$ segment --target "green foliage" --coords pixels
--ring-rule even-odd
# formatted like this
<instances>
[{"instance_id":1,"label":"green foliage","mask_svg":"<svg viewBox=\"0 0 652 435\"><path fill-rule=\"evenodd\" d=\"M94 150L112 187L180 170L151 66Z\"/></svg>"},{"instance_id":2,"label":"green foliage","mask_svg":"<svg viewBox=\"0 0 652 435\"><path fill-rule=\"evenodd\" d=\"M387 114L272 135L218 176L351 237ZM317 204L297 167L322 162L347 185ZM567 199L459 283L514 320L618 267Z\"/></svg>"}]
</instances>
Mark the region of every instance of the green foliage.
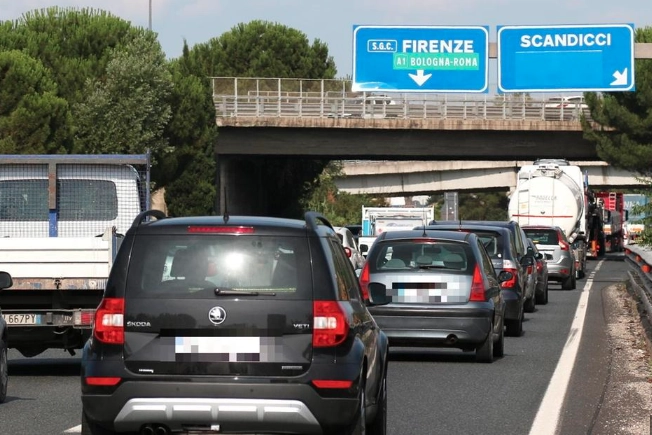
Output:
<instances>
[{"instance_id":1,"label":"green foliage","mask_svg":"<svg viewBox=\"0 0 652 435\"><path fill-rule=\"evenodd\" d=\"M507 212L509 200L505 192L484 192L480 193L459 193L458 215L461 220L508 220L508 214Z\"/></svg>"},{"instance_id":2,"label":"green foliage","mask_svg":"<svg viewBox=\"0 0 652 435\"><path fill-rule=\"evenodd\" d=\"M205 43L195 45L189 53L193 70L202 72L204 76L215 77L259 77L320 79L322 78L335 78L336 70L334 60L328 53L327 45L317 39L311 45L304 32L279 24L266 21L256 20L247 23L240 23L224 34Z\"/></svg>"},{"instance_id":3,"label":"green foliage","mask_svg":"<svg viewBox=\"0 0 652 435\"><path fill-rule=\"evenodd\" d=\"M37 10L25 14L17 21L7 21L0 24L0 51L17 49L40 61L51 70L54 80L58 86L58 95L67 100L70 105L83 99L84 86L88 78L102 78L115 48L126 45L138 36L143 34L146 30L134 27L130 23L107 12L94 9L80 9L52 7L47 9Z\"/></svg>"},{"instance_id":4,"label":"green foliage","mask_svg":"<svg viewBox=\"0 0 652 435\"><path fill-rule=\"evenodd\" d=\"M334 226L342 226L350 224L359 224L361 221L361 210L363 205L368 206L383 206L385 203L385 198L368 195L355 195L344 192L339 192L335 183L335 179L343 177L342 166L341 162L337 161L332 161L326 166L321 174L317 177L312 186L316 186L312 192L302 200L302 205L305 210L311 210L319 212L325 215Z\"/></svg>"},{"instance_id":5,"label":"green foliage","mask_svg":"<svg viewBox=\"0 0 652 435\"><path fill-rule=\"evenodd\" d=\"M93 79L87 80L84 101L74 105L73 111L76 122L75 153L132 154L140 154L149 149L156 155L161 153L167 147L167 141L163 136L163 131L171 116L171 109L168 100L172 86L172 81L162 49L153 34L136 38L123 47L114 48L111 52L111 59L107 65L105 80Z\"/></svg>"},{"instance_id":6,"label":"green foliage","mask_svg":"<svg viewBox=\"0 0 652 435\"><path fill-rule=\"evenodd\" d=\"M585 98L595 124L590 123L586 118L582 120L584 133L584 137L596 144L598 155L613 166L647 175L652 174L652 100L652 59L639 59L635 61L636 92L619 92L605 93L601 95L594 93L586 93ZM652 27L636 29L636 42L652 42Z\"/></svg>"},{"instance_id":7,"label":"green foliage","mask_svg":"<svg viewBox=\"0 0 652 435\"><path fill-rule=\"evenodd\" d=\"M64 99L57 97L57 87L50 74L41 62L20 51L0 51L0 154L30 154L63 153L70 147L71 131L71 121L68 110L68 104Z\"/></svg>"}]
</instances>

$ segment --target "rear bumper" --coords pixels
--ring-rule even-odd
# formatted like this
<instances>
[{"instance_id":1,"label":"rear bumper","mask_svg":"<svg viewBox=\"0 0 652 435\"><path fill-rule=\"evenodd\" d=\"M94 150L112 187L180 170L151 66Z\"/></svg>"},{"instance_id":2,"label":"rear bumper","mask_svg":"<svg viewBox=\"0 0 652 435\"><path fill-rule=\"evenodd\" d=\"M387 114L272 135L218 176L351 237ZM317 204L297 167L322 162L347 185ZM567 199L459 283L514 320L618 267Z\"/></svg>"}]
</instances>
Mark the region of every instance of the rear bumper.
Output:
<instances>
[{"instance_id":1,"label":"rear bumper","mask_svg":"<svg viewBox=\"0 0 652 435\"><path fill-rule=\"evenodd\" d=\"M301 376L269 378L210 376L184 376L180 375L159 377L136 375L126 370L122 360L95 360L87 357L88 345L82 360L82 399L83 411L89 420L113 432L138 432L146 425L164 425L171 431L187 431L190 427L208 431L212 426L219 425L220 431L228 433L277 433L322 434L325 428L335 432L341 432L353 422L358 406L361 366L357 364L312 364L310 370ZM311 379L328 379L351 380L353 385L347 389L318 389L312 385ZM91 376L110 377L117 376L124 380L116 387L90 387L85 385L84 379Z\"/></svg>"},{"instance_id":2,"label":"rear bumper","mask_svg":"<svg viewBox=\"0 0 652 435\"><path fill-rule=\"evenodd\" d=\"M568 278L572 274L574 269L573 260L569 258L565 258L556 263L548 263L548 278L555 280L560 280Z\"/></svg>"},{"instance_id":3,"label":"rear bumper","mask_svg":"<svg viewBox=\"0 0 652 435\"><path fill-rule=\"evenodd\" d=\"M490 332L494 314L494 307L486 303L486 307L457 309L440 307L431 310L414 311L408 314L400 307L392 308L387 306L369 309L379 326L385 333L389 339L390 346L431 346L472 348L484 341Z\"/></svg>"}]
</instances>

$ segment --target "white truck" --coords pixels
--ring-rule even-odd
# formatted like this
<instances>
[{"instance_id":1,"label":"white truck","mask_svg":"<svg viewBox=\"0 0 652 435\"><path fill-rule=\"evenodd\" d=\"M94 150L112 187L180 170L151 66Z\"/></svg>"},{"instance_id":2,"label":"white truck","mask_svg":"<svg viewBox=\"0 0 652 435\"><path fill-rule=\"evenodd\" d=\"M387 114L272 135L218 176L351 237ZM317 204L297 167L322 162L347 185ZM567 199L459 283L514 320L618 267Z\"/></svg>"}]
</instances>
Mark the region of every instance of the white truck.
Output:
<instances>
[{"instance_id":1,"label":"white truck","mask_svg":"<svg viewBox=\"0 0 652 435\"><path fill-rule=\"evenodd\" d=\"M409 230L417 226L426 225L434 219L434 206L426 207L368 207L362 206L362 230L358 240L358 244L362 253L366 256L377 236L383 232L402 230Z\"/></svg>"},{"instance_id":2,"label":"white truck","mask_svg":"<svg viewBox=\"0 0 652 435\"><path fill-rule=\"evenodd\" d=\"M594 210L595 204L588 189L588 184L580 167L571 165L564 159L543 159L522 167L518 172L516 189L510 198L509 207L509 217L521 225L557 226L561 228L573 247L576 265L576 276L580 278L584 277L587 254L591 254L591 249L600 239L604 240L601 223L595 223L600 218Z\"/></svg>"},{"instance_id":3,"label":"white truck","mask_svg":"<svg viewBox=\"0 0 652 435\"><path fill-rule=\"evenodd\" d=\"M50 348L65 349L74 355L76 349L81 349L90 335L95 309L101 300L105 285L122 237L139 213L149 208L149 154L140 155L5 155L0 160L0 270L10 272L14 285L0 293L2 315L8 325L9 348L14 348L27 357L35 356Z\"/></svg>"}]
</instances>

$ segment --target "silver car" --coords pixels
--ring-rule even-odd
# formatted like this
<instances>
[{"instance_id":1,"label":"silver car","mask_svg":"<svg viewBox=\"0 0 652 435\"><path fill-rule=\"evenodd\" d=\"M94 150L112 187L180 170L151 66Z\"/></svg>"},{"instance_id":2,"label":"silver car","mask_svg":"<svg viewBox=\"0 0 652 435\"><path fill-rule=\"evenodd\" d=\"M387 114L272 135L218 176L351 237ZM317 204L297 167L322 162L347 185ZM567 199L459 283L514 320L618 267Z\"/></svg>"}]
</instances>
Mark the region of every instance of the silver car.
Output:
<instances>
[{"instance_id":1,"label":"silver car","mask_svg":"<svg viewBox=\"0 0 652 435\"><path fill-rule=\"evenodd\" d=\"M548 269L548 280L560 282L563 290L572 290L576 288L575 258L572 247L561 228L554 226L523 226L522 229L526 234L536 245L538 249L545 257Z\"/></svg>"},{"instance_id":2,"label":"silver car","mask_svg":"<svg viewBox=\"0 0 652 435\"><path fill-rule=\"evenodd\" d=\"M499 283L513 277L509 271L497 276L491 260L479 238L473 233L427 230L396 231L381 233L370 251L360 277L363 294L369 297L369 311L389 339L390 346L449 347L476 352L476 360L483 362L492 362L495 357L502 357L504 349L504 320L505 304Z\"/></svg>"}]
</instances>

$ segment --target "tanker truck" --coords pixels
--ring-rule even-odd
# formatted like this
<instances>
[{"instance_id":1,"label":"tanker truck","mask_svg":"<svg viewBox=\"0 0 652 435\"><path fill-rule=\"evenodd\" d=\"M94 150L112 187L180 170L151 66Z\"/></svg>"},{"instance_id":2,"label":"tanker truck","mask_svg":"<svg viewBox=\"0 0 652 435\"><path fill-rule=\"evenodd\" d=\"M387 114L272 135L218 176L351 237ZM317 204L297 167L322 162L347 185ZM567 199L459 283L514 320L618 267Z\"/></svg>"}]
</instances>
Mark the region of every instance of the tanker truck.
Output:
<instances>
[{"instance_id":1,"label":"tanker truck","mask_svg":"<svg viewBox=\"0 0 652 435\"><path fill-rule=\"evenodd\" d=\"M520 168L517 177L517 186L509 201L509 217L523 226L555 226L561 229L570 243L575 257L575 272L577 279L585 276L587 257L596 257L604 252L604 235L602 229L602 214L598 209L598 205L588 187L588 180L584 177L580 167L572 165L566 159L543 159Z\"/></svg>"}]
</instances>

